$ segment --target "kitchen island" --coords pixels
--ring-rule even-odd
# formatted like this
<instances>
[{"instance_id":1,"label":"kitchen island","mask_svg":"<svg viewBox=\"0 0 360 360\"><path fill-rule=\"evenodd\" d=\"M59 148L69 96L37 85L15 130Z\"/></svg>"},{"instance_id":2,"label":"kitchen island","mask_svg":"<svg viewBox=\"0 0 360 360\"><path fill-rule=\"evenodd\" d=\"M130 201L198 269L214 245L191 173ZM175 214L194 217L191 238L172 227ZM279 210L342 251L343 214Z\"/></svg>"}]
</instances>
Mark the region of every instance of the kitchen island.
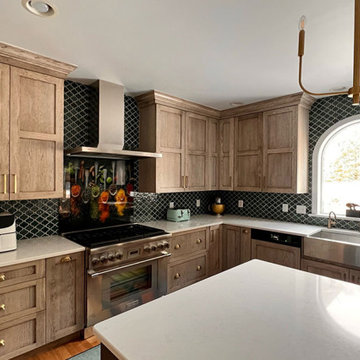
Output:
<instances>
[{"instance_id":1,"label":"kitchen island","mask_svg":"<svg viewBox=\"0 0 360 360\"><path fill-rule=\"evenodd\" d=\"M94 330L95 334L102 343L104 359L153 360L191 360L230 360L235 359L248 360L320 360L335 360L360 359L360 286L256 260L253 260L229 270L95 325Z\"/></svg>"}]
</instances>

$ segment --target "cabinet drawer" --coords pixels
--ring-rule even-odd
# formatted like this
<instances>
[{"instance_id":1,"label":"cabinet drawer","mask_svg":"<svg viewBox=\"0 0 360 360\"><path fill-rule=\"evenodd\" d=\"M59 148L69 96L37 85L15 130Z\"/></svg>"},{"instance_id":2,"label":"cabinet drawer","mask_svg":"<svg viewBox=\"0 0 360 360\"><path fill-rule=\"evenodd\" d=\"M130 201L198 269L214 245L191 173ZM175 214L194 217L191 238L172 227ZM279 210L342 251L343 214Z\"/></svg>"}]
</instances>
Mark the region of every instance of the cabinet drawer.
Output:
<instances>
[{"instance_id":1,"label":"cabinet drawer","mask_svg":"<svg viewBox=\"0 0 360 360\"><path fill-rule=\"evenodd\" d=\"M172 258L176 258L188 253L192 253L197 251L206 250L206 239L207 229L203 229L203 230L192 232L185 233L180 235L176 235L171 238L170 243L170 247L172 255Z\"/></svg>"},{"instance_id":2,"label":"cabinet drawer","mask_svg":"<svg viewBox=\"0 0 360 360\"><path fill-rule=\"evenodd\" d=\"M206 255L202 255L204 256L197 257L184 262L179 263L169 266L168 276L169 276L168 290L171 292L191 284L202 279L206 277Z\"/></svg>"},{"instance_id":3,"label":"cabinet drawer","mask_svg":"<svg viewBox=\"0 0 360 360\"><path fill-rule=\"evenodd\" d=\"M45 276L45 260L40 260L38 261L28 262L26 263L4 267L0 268L0 288L20 283L34 280L39 279Z\"/></svg>"},{"instance_id":4,"label":"cabinet drawer","mask_svg":"<svg viewBox=\"0 0 360 360\"><path fill-rule=\"evenodd\" d=\"M40 279L29 282L17 284L9 287L0 288L0 322L1 324L7 321L34 313L45 309L45 279Z\"/></svg>"},{"instance_id":5,"label":"cabinet drawer","mask_svg":"<svg viewBox=\"0 0 360 360\"><path fill-rule=\"evenodd\" d=\"M16 320L10 321L0 325L0 340L4 346L0 346L0 360L6 360L27 352L32 350L44 344L45 342L45 316L44 311L35 314L26 316Z\"/></svg>"}]
</instances>

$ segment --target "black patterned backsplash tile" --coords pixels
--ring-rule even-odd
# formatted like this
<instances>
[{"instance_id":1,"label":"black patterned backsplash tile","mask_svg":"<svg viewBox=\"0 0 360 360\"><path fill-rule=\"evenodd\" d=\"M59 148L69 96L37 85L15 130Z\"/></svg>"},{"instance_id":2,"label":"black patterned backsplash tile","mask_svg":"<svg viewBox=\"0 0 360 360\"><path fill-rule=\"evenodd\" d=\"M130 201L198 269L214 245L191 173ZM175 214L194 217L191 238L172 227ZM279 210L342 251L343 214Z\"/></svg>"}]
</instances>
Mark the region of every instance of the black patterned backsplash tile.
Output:
<instances>
[{"instance_id":1,"label":"black patterned backsplash tile","mask_svg":"<svg viewBox=\"0 0 360 360\"><path fill-rule=\"evenodd\" d=\"M221 196L226 206L226 213L288 221L322 226L326 225L326 219L296 214L296 205L306 205L307 213L311 213L311 192L307 194L281 194L248 192L211 191L200 192L153 194L135 192L134 199L134 213L131 221L138 222L151 221L165 218L169 202L173 202L176 208L190 208L192 215L207 213L208 207L214 200L216 196ZM96 90L88 86L70 81L65 81L64 124L64 139L65 149L83 145L93 146L97 144L98 138L98 123L97 119L98 105L98 98ZM7 211L16 214L18 239L22 239L56 234L59 232L58 213L59 199L49 199L45 200L11 201L0 202L0 211ZM351 100L344 96L337 96L317 100L311 108L309 130L310 135L309 144L309 184L311 189L312 153L316 143L322 133L338 121L352 115L359 114L360 108L352 106ZM135 150L138 146L139 116L136 101L132 98L125 95L125 149ZM358 230L358 223L344 220L337 220L337 227ZM137 190L138 164L134 162L135 191ZM288 204L290 210L286 213L282 212L282 204ZM238 200L244 200L244 208L238 208L237 204ZM197 198L201 203L200 207L196 207Z\"/></svg>"}]
</instances>

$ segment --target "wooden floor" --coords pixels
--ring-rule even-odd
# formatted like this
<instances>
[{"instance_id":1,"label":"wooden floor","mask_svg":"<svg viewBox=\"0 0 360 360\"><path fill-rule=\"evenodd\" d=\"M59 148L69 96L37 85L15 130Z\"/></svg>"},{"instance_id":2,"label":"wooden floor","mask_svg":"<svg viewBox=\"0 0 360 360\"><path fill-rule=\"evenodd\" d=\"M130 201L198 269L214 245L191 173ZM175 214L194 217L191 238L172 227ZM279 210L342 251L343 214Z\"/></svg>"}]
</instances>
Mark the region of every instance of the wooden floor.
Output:
<instances>
[{"instance_id":1,"label":"wooden floor","mask_svg":"<svg viewBox=\"0 0 360 360\"><path fill-rule=\"evenodd\" d=\"M64 360L76 355L95 346L99 344L98 340L94 336L84 340L74 340L67 343L59 346L53 349L42 352L28 358L27 360Z\"/></svg>"}]
</instances>

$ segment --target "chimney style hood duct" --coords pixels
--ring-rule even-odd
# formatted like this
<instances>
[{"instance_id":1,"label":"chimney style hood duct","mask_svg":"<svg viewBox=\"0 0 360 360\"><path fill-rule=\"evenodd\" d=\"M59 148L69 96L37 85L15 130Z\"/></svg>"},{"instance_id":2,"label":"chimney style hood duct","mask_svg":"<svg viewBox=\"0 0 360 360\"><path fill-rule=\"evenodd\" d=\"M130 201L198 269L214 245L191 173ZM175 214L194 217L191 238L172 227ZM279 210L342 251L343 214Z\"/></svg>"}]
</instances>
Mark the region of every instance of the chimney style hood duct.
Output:
<instances>
[{"instance_id":1,"label":"chimney style hood duct","mask_svg":"<svg viewBox=\"0 0 360 360\"><path fill-rule=\"evenodd\" d=\"M98 81L99 95L99 142L97 147L88 147L82 146L70 150L66 150L66 155L70 156L83 157L114 159L154 158L160 158L163 154L148 152L123 150L124 142L124 90L123 86L101 80Z\"/></svg>"}]
</instances>

